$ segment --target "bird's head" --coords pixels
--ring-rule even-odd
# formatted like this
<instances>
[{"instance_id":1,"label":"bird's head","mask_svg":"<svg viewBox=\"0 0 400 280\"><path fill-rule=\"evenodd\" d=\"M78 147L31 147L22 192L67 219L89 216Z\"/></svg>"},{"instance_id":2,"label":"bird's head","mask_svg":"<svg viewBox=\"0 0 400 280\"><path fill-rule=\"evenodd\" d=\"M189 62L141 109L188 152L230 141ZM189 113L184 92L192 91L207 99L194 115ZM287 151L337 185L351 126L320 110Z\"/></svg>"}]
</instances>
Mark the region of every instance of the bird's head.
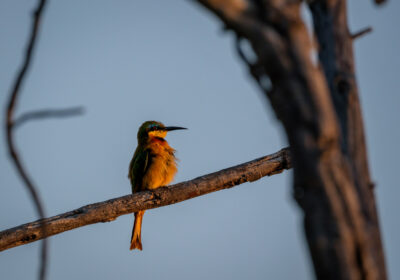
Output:
<instances>
[{"instance_id":1,"label":"bird's head","mask_svg":"<svg viewBox=\"0 0 400 280\"><path fill-rule=\"evenodd\" d=\"M163 138L167 135L167 132L175 130L187 129L183 127L171 126L166 126L160 122L154 121L146 121L140 126L137 137L139 142L143 142L152 137Z\"/></svg>"}]
</instances>

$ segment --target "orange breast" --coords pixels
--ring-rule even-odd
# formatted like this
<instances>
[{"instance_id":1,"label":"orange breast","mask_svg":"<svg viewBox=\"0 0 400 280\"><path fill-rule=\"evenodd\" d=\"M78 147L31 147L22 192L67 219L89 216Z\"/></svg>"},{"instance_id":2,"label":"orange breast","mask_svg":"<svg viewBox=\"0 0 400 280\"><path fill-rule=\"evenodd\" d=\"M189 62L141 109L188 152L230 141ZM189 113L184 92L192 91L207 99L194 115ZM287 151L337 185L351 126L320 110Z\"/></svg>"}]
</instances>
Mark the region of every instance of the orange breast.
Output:
<instances>
[{"instance_id":1,"label":"orange breast","mask_svg":"<svg viewBox=\"0 0 400 280\"><path fill-rule=\"evenodd\" d=\"M173 180L175 175L177 171L176 159L174 155L175 150L171 148L165 140L156 138L150 141L147 148L151 150L152 157L148 167L146 173L143 178L142 185L143 189L154 189L163 186L167 185Z\"/></svg>"}]
</instances>

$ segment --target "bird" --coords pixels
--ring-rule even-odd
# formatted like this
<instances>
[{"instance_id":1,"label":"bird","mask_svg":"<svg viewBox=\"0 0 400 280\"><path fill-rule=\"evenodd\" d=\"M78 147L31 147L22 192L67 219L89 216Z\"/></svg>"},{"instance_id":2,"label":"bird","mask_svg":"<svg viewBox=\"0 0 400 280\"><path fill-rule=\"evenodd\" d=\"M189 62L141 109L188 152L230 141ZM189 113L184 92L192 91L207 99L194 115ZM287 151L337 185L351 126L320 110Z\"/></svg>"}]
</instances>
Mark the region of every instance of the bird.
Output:
<instances>
[{"instance_id":1,"label":"bird","mask_svg":"<svg viewBox=\"0 0 400 280\"><path fill-rule=\"evenodd\" d=\"M137 138L138 144L131 161L129 167L128 177L130 180L133 194L145 190L152 190L167 185L173 180L177 170L177 160L175 156L175 150L171 147L165 139L167 132L175 130L182 130L187 128L175 126L166 126L162 123L157 121L145 121L140 127L137 134ZM142 250L141 235L142 220L145 211L142 210L134 213L134 223L131 238L130 250L137 249Z\"/></svg>"}]
</instances>

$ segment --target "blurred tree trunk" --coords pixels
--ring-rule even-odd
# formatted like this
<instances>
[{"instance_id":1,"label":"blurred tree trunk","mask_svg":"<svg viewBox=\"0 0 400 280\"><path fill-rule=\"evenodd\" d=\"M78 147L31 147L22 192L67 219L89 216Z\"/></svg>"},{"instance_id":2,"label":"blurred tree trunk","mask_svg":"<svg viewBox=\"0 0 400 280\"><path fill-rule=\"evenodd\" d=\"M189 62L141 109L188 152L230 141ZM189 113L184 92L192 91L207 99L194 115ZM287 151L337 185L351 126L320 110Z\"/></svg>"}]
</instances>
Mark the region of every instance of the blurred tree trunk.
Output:
<instances>
[{"instance_id":1,"label":"blurred tree trunk","mask_svg":"<svg viewBox=\"0 0 400 280\"><path fill-rule=\"evenodd\" d=\"M268 97L277 116L284 126L291 148L294 170L294 191L295 199L303 210L305 231L317 279L386 279L386 271L373 190L369 172L361 110L355 76L352 37L348 31L345 0L333 0L307 1L313 17L313 23L318 49L319 58L317 62L313 61L312 54L314 44L310 38L301 16L301 1L285 0L197 0L204 6L219 17L229 29L233 30L237 38L237 49L240 56L247 65L251 74L264 94ZM244 40L249 42L256 56L256 61L251 61L240 43Z\"/></svg>"}]
</instances>

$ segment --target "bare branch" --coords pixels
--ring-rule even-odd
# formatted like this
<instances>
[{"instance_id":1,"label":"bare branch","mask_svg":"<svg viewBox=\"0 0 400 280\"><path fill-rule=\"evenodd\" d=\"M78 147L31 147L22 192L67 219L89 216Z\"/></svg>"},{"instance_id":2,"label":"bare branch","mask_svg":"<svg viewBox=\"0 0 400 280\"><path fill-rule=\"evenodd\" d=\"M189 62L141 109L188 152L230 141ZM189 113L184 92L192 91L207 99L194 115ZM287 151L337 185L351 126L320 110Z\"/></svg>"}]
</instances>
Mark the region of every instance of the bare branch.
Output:
<instances>
[{"instance_id":1,"label":"bare branch","mask_svg":"<svg viewBox=\"0 0 400 280\"><path fill-rule=\"evenodd\" d=\"M358 39L358 38L363 36L373 31L372 27L367 27L351 35L351 37L353 40Z\"/></svg>"},{"instance_id":2,"label":"bare branch","mask_svg":"<svg viewBox=\"0 0 400 280\"><path fill-rule=\"evenodd\" d=\"M31 28L30 38L27 47L23 64L16 78L11 92L6 114L6 129L8 150L18 172L25 184L34 202L38 215L42 220L45 216L45 215L41 200L35 186L23 167L14 144L13 131L13 122L14 112L20 88L24 80L26 72L29 68L37 37L42 13L44 9L46 2L45 0L39 0L38 4L33 16L33 20ZM39 279L45 280L46 274L47 252L47 242L45 239L42 243L41 254L41 261L39 273ZM45 236L46 229L44 225L40 225L40 232Z\"/></svg>"},{"instance_id":3,"label":"bare branch","mask_svg":"<svg viewBox=\"0 0 400 280\"><path fill-rule=\"evenodd\" d=\"M150 209L177 203L186 200L213 192L233 187L242 183L255 181L265 176L269 176L280 173L286 169L291 168L291 162L289 149L285 148L276 153L239 165L196 178L192 180L176 184L171 186L158 188L153 191L145 191L97 203L87 205L72 211L49 218L26 224L0 232L0 251L36 241L60 233L80 227L96 223L113 221L119 216L143 210ZM46 225L46 232L41 231L40 227L42 223Z\"/></svg>"},{"instance_id":4,"label":"bare branch","mask_svg":"<svg viewBox=\"0 0 400 280\"><path fill-rule=\"evenodd\" d=\"M81 106L77 107L68 108L60 109L45 109L29 112L23 114L19 117L14 120L13 124L13 128L20 126L28 121L36 120L40 120L50 118L62 118L75 116L80 115L84 113L84 108Z\"/></svg>"},{"instance_id":5,"label":"bare branch","mask_svg":"<svg viewBox=\"0 0 400 280\"><path fill-rule=\"evenodd\" d=\"M379 5L383 4L387 2L386 0L375 0L375 2L374 0L375 4Z\"/></svg>"}]
</instances>

